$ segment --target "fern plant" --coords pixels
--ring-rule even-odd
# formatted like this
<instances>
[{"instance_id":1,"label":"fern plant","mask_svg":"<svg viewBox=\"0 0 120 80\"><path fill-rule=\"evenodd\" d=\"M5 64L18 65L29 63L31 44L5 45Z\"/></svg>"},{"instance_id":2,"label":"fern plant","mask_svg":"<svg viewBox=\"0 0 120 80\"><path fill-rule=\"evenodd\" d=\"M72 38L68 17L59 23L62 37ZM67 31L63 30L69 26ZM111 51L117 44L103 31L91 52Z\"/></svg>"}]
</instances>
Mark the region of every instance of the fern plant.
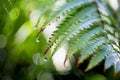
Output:
<instances>
[{"instance_id":1,"label":"fern plant","mask_svg":"<svg viewBox=\"0 0 120 80\"><path fill-rule=\"evenodd\" d=\"M116 10L110 5L108 0L1 0L0 3L0 69L1 67L0 74L0 80L4 79L4 77L8 77L10 79L20 79L31 80L36 79L36 75L38 74L38 78L41 77L38 73L42 71L46 73L45 71L54 71L52 62L53 61L49 60L46 63L46 59L51 59L51 58L64 44L68 43L69 45L66 56L66 58L64 61L64 66L66 67L65 63L69 59L74 56L77 57L76 67L80 67L81 69L82 64L86 63L87 60L89 63L87 67L85 71L91 70L93 68L97 65L102 65L99 63L103 62L104 64L104 69L105 71L111 67L111 66L114 67L114 72L116 73L120 72L120 0L118 0L119 4L119 8ZM57 28L49 38L48 42L46 47L46 40L43 35L44 34L40 34L40 32L44 32L44 29L48 29L54 22L57 23ZM74 69L70 71L73 73L82 79L83 79L84 75L76 68L72 68ZM36 14L33 13L38 11L39 13L38 20L35 24L33 23L36 17ZM56 5L55 4L60 1L66 1L66 3L61 6ZM33 64L33 62L36 64L42 64L37 66ZM112 80L111 75L108 75L111 77L107 77ZM35 38L37 35L37 39L36 37L37 42L35 42ZM89 74L85 73L85 77ZM38 33L38 28L40 28L40 30ZM89 75L87 79L90 79ZM34 16L35 18L30 18ZM33 28L34 25L35 31ZM58 7L56 10L56 6ZM40 39L40 43L39 41L38 39ZM55 74L53 73L53 75L57 75ZM96 73L92 74L95 75ZM39 53L44 53L42 54ZM27 71L29 70L30 72ZM58 76L57 79L58 80Z\"/></svg>"},{"instance_id":2,"label":"fern plant","mask_svg":"<svg viewBox=\"0 0 120 80\"><path fill-rule=\"evenodd\" d=\"M119 11L114 11L107 1L93 0L70 0L72 1L68 2L62 6L56 11L49 13L48 17L41 27L40 32L44 31L44 29L48 26L52 24L52 22L57 22L61 21L57 26L57 30L55 31L54 32L49 39L46 49L44 52L44 57L47 57L49 60L61 46L62 45L67 42L69 42L69 48L67 52L66 59L65 61L70 58L79 51L80 55L77 61L77 66L81 66L79 65L84 62L84 60L90 58L89 63L85 71L87 71L93 68L97 65L102 61L105 60L105 64L104 68L105 70L109 68L113 65L115 69L115 73L118 73L120 70L120 29L119 18L116 19L116 15L118 17L120 17L120 13L117 12ZM48 53L54 45L56 45L51 53ZM61 17L63 17L65 18L61 20ZM47 56L47 54L51 55L52 56ZM38 35L39 37L39 32Z\"/></svg>"}]
</instances>

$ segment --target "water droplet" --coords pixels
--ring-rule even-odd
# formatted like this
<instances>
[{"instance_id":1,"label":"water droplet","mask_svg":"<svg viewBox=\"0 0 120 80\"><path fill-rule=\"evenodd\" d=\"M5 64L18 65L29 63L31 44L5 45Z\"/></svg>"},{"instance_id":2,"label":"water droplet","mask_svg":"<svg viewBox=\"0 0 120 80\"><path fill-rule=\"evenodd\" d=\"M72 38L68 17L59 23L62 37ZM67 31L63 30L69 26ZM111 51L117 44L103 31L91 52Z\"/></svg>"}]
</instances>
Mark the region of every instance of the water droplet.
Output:
<instances>
[{"instance_id":1,"label":"water droplet","mask_svg":"<svg viewBox=\"0 0 120 80\"><path fill-rule=\"evenodd\" d=\"M33 25L33 29L36 30L37 28L36 24L34 27Z\"/></svg>"},{"instance_id":2,"label":"water droplet","mask_svg":"<svg viewBox=\"0 0 120 80\"><path fill-rule=\"evenodd\" d=\"M44 57L44 61L46 62L47 61L47 57Z\"/></svg>"},{"instance_id":3,"label":"water droplet","mask_svg":"<svg viewBox=\"0 0 120 80\"><path fill-rule=\"evenodd\" d=\"M36 42L40 42L40 40L37 36L36 41Z\"/></svg>"}]
</instances>

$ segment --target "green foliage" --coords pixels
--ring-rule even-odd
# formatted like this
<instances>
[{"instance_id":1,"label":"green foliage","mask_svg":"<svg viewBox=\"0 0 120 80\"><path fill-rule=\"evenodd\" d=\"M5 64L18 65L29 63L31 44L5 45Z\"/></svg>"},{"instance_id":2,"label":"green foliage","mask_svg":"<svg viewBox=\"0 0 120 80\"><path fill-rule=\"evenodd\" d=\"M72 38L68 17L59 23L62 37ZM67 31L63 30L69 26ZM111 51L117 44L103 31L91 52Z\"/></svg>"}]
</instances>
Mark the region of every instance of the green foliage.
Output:
<instances>
[{"instance_id":1,"label":"green foliage","mask_svg":"<svg viewBox=\"0 0 120 80\"><path fill-rule=\"evenodd\" d=\"M98 48L100 46L105 42L105 38L101 37L99 38L95 39L97 40L91 41L91 43L87 45L86 45L82 51L81 52L81 56L79 61L81 62L79 63L82 63L84 59L85 59L91 55L94 53L92 52L95 52ZM98 58L98 60L100 59L102 58ZM100 55L102 53L101 51ZM92 46L92 47L91 48L91 46ZM86 49L88 50L85 50ZM97 55L97 57L98 57L98 56ZM93 60L93 62L94 62L94 61ZM96 62L96 61L95 60L95 62Z\"/></svg>"},{"instance_id":2,"label":"green foliage","mask_svg":"<svg viewBox=\"0 0 120 80\"><path fill-rule=\"evenodd\" d=\"M101 62L105 57L105 56L109 55L110 51L109 48L111 47L107 46L104 46L103 49L102 49L99 51L94 55L93 56L90 62L90 63L87 68L86 71L92 68L98 64L100 63L98 62Z\"/></svg>"},{"instance_id":3,"label":"green foliage","mask_svg":"<svg viewBox=\"0 0 120 80\"><path fill-rule=\"evenodd\" d=\"M116 63L115 58L118 58L118 61L120 61L118 55L114 56L115 57L111 56L110 57L114 58L111 60L113 61L109 61L109 56L108 56L106 55L116 54L114 53L119 54L119 41L120 35L119 37L120 28L118 27L113 19L115 19L114 16L116 14L112 15L112 13L113 13L111 9L112 9L109 5L102 1L87 0L81 1L83 0L74 0L65 4L61 7L55 12L53 12L52 16L50 16L48 20L44 23L44 27L46 27L47 24L48 26L53 23L52 22L52 21L59 22L58 18L59 19L62 16L64 16L64 18L60 24L58 26L57 24L57 29L58 30L54 31L53 35L49 40L47 47L44 53L44 55L49 54L48 52L50 51L51 47L55 45L55 47L52 52L51 57L64 43L69 42L69 46L70 44L66 57L67 55L66 59L71 58L72 55L79 51L80 51L80 58L79 56L77 67L81 63L86 59L91 56L93 56L90 58L90 62L86 70L89 70L93 68L97 65L103 60L105 60L105 69L107 69L111 66ZM101 10L104 5L105 11L108 15L104 14L102 10ZM106 18L106 16L111 22L110 24ZM118 70L117 72L119 72L119 70L118 68L114 70ZM111 30L114 30L112 33ZM112 40L111 37L111 36L113 36ZM76 40L72 39L75 38ZM116 39L116 41L113 40ZM111 46L106 46L109 45ZM65 17L64 15L66 15ZM117 65L119 65L118 63ZM58 21L55 21L56 20Z\"/></svg>"},{"instance_id":4,"label":"green foliage","mask_svg":"<svg viewBox=\"0 0 120 80\"><path fill-rule=\"evenodd\" d=\"M37 65L33 64L33 56L37 54L37 53L43 53L45 49L46 44L46 40L43 34L40 34L39 38L41 43L36 42L36 36L38 32L38 30L34 30L33 27L36 23L33 23L31 19L30 21L30 14L36 10L40 11L41 10L46 6L46 4L50 5L50 4L55 2L56 1L52 1L52 2L49 0L46 1L42 0L42 3L41 0L34 1L32 0L1 0L0 3L0 80L35 80L38 73L41 71L48 70L46 71L52 70L54 71L52 62L51 60L41 65L36 66ZM42 54L40 55L44 56ZM44 15L46 15L45 13ZM49 68L48 66L49 64ZM39 66L39 68L37 67ZM51 6L52 8L52 5Z\"/></svg>"},{"instance_id":5,"label":"green foliage","mask_svg":"<svg viewBox=\"0 0 120 80\"><path fill-rule=\"evenodd\" d=\"M92 72L94 73L88 73L86 76L86 80L107 80L103 75L96 73Z\"/></svg>"},{"instance_id":6,"label":"green foliage","mask_svg":"<svg viewBox=\"0 0 120 80\"><path fill-rule=\"evenodd\" d=\"M43 71L55 71L51 60L51 56L53 56L56 52L63 44L68 42L69 46L67 52L65 61L70 58L74 55L79 54L77 57L77 67L81 65L86 59L89 63L87 67L85 71L91 70L93 68L104 60L104 70L106 70L111 67L114 66L114 71L116 74L120 72L120 3L118 10L114 10L108 2L107 0L67 0L66 3L60 6L56 9L56 2L61 0L1 0L0 3L0 69L1 67L0 74L0 80L1 80L5 79L3 77L9 74L10 79L19 80L32 80L36 79L36 75L40 72ZM57 23L57 30L54 31L47 42L42 32L48 26L50 26L53 22ZM34 18L31 18L32 14L37 11L39 12L36 20L34 23ZM96 80L96 76L101 78L101 80L106 80L103 75L98 75L94 76L92 75ZM79 71L75 71L74 72L76 75L83 74ZM41 76L38 75L38 80ZM46 61L46 56L48 59L48 61ZM34 31L33 27L34 25L35 29ZM54 48L52 52L51 48ZM89 77L91 76L87 77L93 80L93 79ZM36 16L36 14L33 15ZM37 30L40 29L40 31ZM34 62L35 64L32 63Z\"/></svg>"}]
</instances>

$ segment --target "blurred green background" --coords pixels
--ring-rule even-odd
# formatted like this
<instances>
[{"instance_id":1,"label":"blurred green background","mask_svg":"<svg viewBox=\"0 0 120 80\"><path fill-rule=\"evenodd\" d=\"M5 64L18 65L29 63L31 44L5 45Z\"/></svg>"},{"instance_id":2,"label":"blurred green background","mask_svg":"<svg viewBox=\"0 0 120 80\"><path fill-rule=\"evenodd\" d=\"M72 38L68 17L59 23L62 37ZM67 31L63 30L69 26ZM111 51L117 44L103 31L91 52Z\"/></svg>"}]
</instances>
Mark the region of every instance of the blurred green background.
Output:
<instances>
[{"instance_id":1,"label":"blurred green background","mask_svg":"<svg viewBox=\"0 0 120 80\"><path fill-rule=\"evenodd\" d=\"M39 30L40 29L35 29L35 27L37 23L39 17L42 17L46 15L47 14L42 15L42 12L44 8L48 9L48 7L52 2L56 2L54 0L50 1L52 0L0 0L0 80L36 80L39 73L46 72L46 75L51 76L50 71L54 71L54 67L53 66L52 61L48 61L45 63L44 64L44 60L39 57L43 55L39 55L43 52L46 46L46 40L42 33L41 33L39 37L40 41L41 42L37 42L36 40L36 36ZM40 65L35 65L38 64ZM37 79L40 80L42 79Z\"/></svg>"}]
</instances>

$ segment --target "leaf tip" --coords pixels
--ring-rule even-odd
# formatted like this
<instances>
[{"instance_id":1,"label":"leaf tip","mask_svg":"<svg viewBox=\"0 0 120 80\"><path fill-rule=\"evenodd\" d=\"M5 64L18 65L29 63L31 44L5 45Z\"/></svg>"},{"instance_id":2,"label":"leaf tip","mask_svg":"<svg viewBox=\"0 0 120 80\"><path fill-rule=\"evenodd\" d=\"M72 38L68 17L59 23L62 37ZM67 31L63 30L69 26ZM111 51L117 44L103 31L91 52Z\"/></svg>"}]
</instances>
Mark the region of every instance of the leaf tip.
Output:
<instances>
[{"instance_id":1,"label":"leaf tip","mask_svg":"<svg viewBox=\"0 0 120 80\"><path fill-rule=\"evenodd\" d=\"M91 69L88 68L83 71L87 72Z\"/></svg>"},{"instance_id":2,"label":"leaf tip","mask_svg":"<svg viewBox=\"0 0 120 80\"><path fill-rule=\"evenodd\" d=\"M65 64L68 59L68 55L66 55L64 62L64 66L65 68Z\"/></svg>"},{"instance_id":3,"label":"leaf tip","mask_svg":"<svg viewBox=\"0 0 120 80\"><path fill-rule=\"evenodd\" d=\"M105 67L103 71L106 72L107 70Z\"/></svg>"},{"instance_id":4,"label":"leaf tip","mask_svg":"<svg viewBox=\"0 0 120 80\"><path fill-rule=\"evenodd\" d=\"M77 69L80 65L81 63L79 60L76 65Z\"/></svg>"}]
</instances>

